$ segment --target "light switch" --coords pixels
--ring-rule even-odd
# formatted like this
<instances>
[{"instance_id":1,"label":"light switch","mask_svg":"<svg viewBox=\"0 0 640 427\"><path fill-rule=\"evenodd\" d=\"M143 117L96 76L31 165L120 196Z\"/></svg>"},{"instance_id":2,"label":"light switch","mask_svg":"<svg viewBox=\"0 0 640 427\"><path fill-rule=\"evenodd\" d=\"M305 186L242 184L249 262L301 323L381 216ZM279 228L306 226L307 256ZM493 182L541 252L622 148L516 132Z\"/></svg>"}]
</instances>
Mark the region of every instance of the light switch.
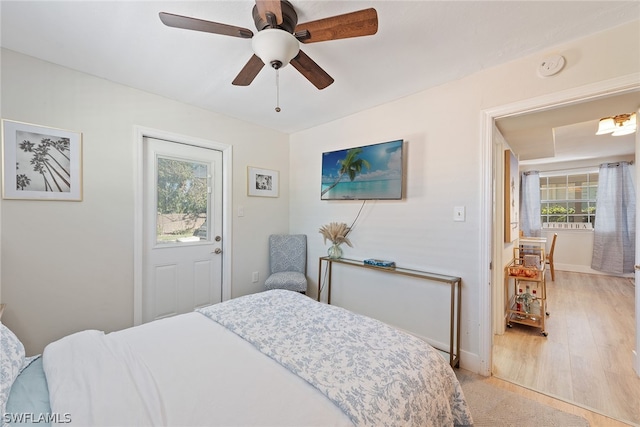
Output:
<instances>
[{"instance_id":1,"label":"light switch","mask_svg":"<svg viewBox=\"0 0 640 427\"><path fill-rule=\"evenodd\" d=\"M237 211L237 216L239 217L243 217L244 215L244 207L242 206L238 206Z\"/></svg>"},{"instance_id":2,"label":"light switch","mask_svg":"<svg viewBox=\"0 0 640 427\"><path fill-rule=\"evenodd\" d=\"M463 222L465 221L465 207L463 206L458 206L454 207L454 221L458 221Z\"/></svg>"}]
</instances>

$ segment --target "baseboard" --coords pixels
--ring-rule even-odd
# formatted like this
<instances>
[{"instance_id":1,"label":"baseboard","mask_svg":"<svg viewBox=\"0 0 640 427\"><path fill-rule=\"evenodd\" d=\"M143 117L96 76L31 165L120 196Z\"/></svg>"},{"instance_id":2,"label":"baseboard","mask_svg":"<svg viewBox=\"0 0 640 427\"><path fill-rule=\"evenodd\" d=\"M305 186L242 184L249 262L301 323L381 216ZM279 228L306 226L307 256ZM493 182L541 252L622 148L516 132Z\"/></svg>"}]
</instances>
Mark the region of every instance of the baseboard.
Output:
<instances>
[{"instance_id":1,"label":"baseboard","mask_svg":"<svg viewBox=\"0 0 640 427\"><path fill-rule=\"evenodd\" d=\"M481 360L479 355L461 350L460 359L460 368L461 368L479 375L485 375L481 371Z\"/></svg>"},{"instance_id":2,"label":"baseboard","mask_svg":"<svg viewBox=\"0 0 640 427\"><path fill-rule=\"evenodd\" d=\"M479 355L460 349L459 367L476 374L483 375L480 371L481 369L481 361ZM395 327L394 327L412 335L426 342L436 349L446 349L449 347L448 343L444 343L401 328ZM445 350L439 350L445 359L448 359L444 355Z\"/></svg>"},{"instance_id":3,"label":"baseboard","mask_svg":"<svg viewBox=\"0 0 640 427\"><path fill-rule=\"evenodd\" d=\"M600 275L612 276L613 274L609 273L605 273L597 270L591 269L589 266L581 265L561 264L556 262L554 265L556 271L565 271L572 272L589 274ZM615 275L613 276L624 277L633 277L633 273L628 273L630 274Z\"/></svg>"}]
</instances>

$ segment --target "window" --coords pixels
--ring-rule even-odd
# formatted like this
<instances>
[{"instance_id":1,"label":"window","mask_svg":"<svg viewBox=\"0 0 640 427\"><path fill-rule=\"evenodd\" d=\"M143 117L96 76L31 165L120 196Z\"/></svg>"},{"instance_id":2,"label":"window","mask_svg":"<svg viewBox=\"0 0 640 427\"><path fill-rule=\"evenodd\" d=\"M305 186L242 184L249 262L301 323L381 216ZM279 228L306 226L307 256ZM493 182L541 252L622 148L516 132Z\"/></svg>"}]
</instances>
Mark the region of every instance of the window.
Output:
<instances>
[{"instance_id":1,"label":"window","mask_svg":"<svg viewBox=\"0 0 640 427\"><path fill-rule=\"evenodd\" d=\"M208 164L167 158L157 156L157 211L156 240L157 244L191 242L203 240L207 240L207 215L209 191L208 182Z\"/></svg>"},{"instance_id":2,"label":"window","mask_svg":"<svg viewBox=\"0 0 640 427\"><path fill-rule=\"evenodd\" d=\"M543 228L576 229L592 229L595 219L597 189L598 185L598 170L593 171L572 173L552 173L541 174L540 180L541 200L541 217Z\"/></svg>"}]
</instances>

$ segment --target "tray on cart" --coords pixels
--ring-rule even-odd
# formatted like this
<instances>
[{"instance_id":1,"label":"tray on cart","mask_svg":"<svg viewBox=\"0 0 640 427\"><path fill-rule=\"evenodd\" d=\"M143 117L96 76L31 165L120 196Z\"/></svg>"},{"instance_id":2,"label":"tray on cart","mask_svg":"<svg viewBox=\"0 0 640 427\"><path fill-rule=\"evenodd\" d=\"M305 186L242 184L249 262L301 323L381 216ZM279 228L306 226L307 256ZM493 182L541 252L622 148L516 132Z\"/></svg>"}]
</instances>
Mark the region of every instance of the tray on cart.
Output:
<instances>
[{"instance_id":1,"label":"tray on cart","mask_svg":"<svg viewBox=\"0 0 640 427\"><path fill-rule=\"evenodd\" d=\"M507 272L508 276L521 279L538 280L542 280L542 276L544 273L544 268L540 269L533 267L527 267L523 264L519 264L515 263L507 267Z\"/></svg>"}]
</instances>

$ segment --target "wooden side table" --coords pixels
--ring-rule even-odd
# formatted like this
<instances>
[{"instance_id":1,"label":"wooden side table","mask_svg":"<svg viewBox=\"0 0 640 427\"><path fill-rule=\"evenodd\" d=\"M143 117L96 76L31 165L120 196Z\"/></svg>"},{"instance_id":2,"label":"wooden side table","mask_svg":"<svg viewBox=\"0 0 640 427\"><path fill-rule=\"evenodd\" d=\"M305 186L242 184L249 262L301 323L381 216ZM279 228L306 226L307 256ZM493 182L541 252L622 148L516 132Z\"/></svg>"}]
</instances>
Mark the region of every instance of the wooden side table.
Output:
<instances>
[{"instance_id":1,"label":"wooden side table","mask_svg":"<svg viewBox=\"0 0 640 427\"><path fill-rule=\"evenodd\" d=\"M0 320L1 320L3 312L5 308L5 304L0 304Z\"/></svg>"}]
</instances>

